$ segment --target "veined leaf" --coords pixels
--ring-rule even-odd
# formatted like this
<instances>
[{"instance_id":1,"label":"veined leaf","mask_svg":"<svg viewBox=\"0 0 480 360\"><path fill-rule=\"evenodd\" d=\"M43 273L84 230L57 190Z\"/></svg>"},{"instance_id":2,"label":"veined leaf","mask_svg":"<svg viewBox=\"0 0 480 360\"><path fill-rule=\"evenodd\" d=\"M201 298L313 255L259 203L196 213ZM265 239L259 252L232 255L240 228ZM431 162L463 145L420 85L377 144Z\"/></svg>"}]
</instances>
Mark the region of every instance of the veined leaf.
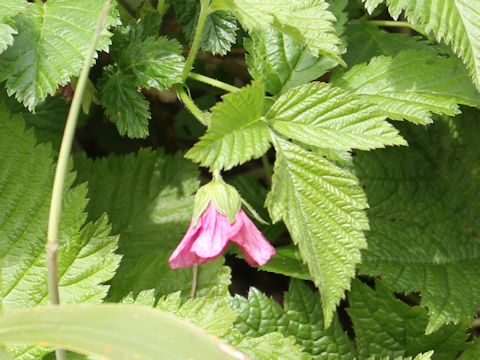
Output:
<instances>
[{"instance_id":1,"label":"veined leaf","mask_svg":"<svg viewBox=\"0 0 480 360\"><path fill-rule=\"evenodd\" d=\"M326 327L331 323L335 307L344 296L344 291L349 288L350 281L355 273L355 267L360 261L360 249L367 247L363 231L369 228L364 210L368 206L365 195L354 175L339 168L324 158L274 135L273 140L277 155L275 164L272 189L266 201L273 222L283 219L294 241L298 245L303 258L308 265L311 275L321 294Z\"/></svg>"},{"instance_id":2,"label":"veined leaf","mask_svg":"<svg viewBox=\"0 0 480 360\"><path fill-rule=\"evenodd\" d=\"M71 76L75 76L79 74L96 27L98 16L104 4L104 0L79 0L74 2L67 0L50 0L44 3L30 3L26 10L15 17L15 25L18 32L13 45L0 55L0 81L6 80L6 85L9 95L15 94L16 98L31 110L48 95L52 95L56 90L58 86L67 84ZM111 9L105 25L105 29L98 42L97 50L107 50L110 43L109 38L111 34L106 30L117 23L117 13L115 9Z\"/></svg>"},{"instance_id":3,"label":"veined leaf","mask_svg":"<svg viewBox=\"0 0 480 360\"><path fill-rule=\"evenodd\" d=\"M95 355L105 359L119 360L128 359L162 359L183 360L193 358L206 360L215 359L223 360L246 359L243 354L215 338L206 334L200 329L159 310L131 305L104 304L96 305L60 306L38 308L14 312L0 317L0 342L21 344L38 343L59 346L63 348L88 355Z\"/></svg>"},{"instance_id":4,"label":"veined leaf","mask_svg":"<svg viewBox=\"0 0 480 360\"><path fill-rule=\"evenodd\" d=\"M112 232L120 235L118 252L123 255L119 268L111 282L109 300L118 301L131 292L136 294L145 289L155 289L157 297L182 289L182 294L189 294L192 280L192 269L171 270L168 265L168 258L180 241L190 222L193 200L193 195L198 187L198 170L190 161L184 160L180 154L173 156L164 156L162 152L145 149L136 154L123 157L111 156L105 159L94 161L78 156L75 160L75 167L78 173L78 182L88 181L90 201L87 208L91 219L97 219L104 211L108 214L113 227ZM198 270L197 295L223 295L227 293L230 280L229 267L222 267L223 259L202 265Z\"/></svg>"},{"instance_id":5,"label":"veined leaf","mask_svg":"<svg viewBox=\"0 0 480 360\"><path fill-rule=\"evenodd\" d=\"M231 12L219 10L212 13L207 16L200 42L200 49L211 52L215 54L225 55L230 51L232 43L235 43L237 26L235 17ZM173 0L177 16L177 21L179 21L187 38L192 41L194 36L200 10L200 2L197 0Z\"/></svg>"},{"instance_id":6,"label":"veined leaf","mask_svg":"<svg viewBox=\"0 0 480 360\"><path fill-rule=\"evenodd\" d=\"M377 104L382 111L392 119L406 119L413 122L423 124L432 122L431 112L439 114L454 115L460 112L457 104L463 104L480 107L480 95L476 90L461 63L454 57L447 58L438 56L435 52L427 50L406 50L399 53L394 58L382 56L373 58L369 64L357 65L340 78L331 80L335 85L351 91L369 102Z\"/></svg>"},{"instance_id":7,"label":"veined leaf","mask_svg":"<svg viewBox=\"0 0 480 360\"><path fill-rule=\"evenodd\" d=\"M439 120L427 130L413 126L406 127L406 137L410 144L410 148L380 150L369 154L359 153L354 160L356 172L365 187L371 208L368 212L371 228L368 234L368 250L363 251L360 272L374 276L379 275L395 290L405 292L421 291L421 304L427 307L430 315L427 331L431 332L443 324L451 322L458 322L473 315L479 304L480 294L480 280L477 275L480 270L480 241L478 235L480 231L479 189L478 176L480 161L477 150L470 145L478 143L480 136L478 128L478 112L472 112L471 116L464 115L446 122Z\"/></svg>"},{"instance_id":8,"label":"veined leaf","mask_svg":"<svg viewBox=\"0 0 480 360\"><path fill-rule=\"evenodd\" d=\"M466 349L459 358L459 360L468 360L480 358L480 339L477 337L474 341L467 344Z\"/></svg>"},{"instance_id":9,"label":"veined leaf","mask_svg":"<svg viewBox=\"0 0 480 360\"><path fill-rule=\"evenodd\" d=\"M229 169L236 165L243 163L253 158L257 158L264 154L270 146L268 129L267 125L262 119L264 108L264 90L262 82L253 82L252 85L247 86L237 92L224 95L222 101L212 108L212 113L210 126L206 134L187 152L185 156L213 170Z\"/></svg>"},{"instance_id":10,"label":"veined leaf","mask_svg":"<svg viewBox=\"0 0 480 360\"><path fill-rule=\"evenodd\" d=\"M406 143L395 128L386 121L384 116L377 110L375 106L358 100L353 96L342 89L333 87L325 83L315 82L292 89L278 99L270 109L265 118L272 128L288 138L291 138L316 147L340 150L349 150L353 148L368 150L389 145L406 145Z\"/></svg>"},{"instance_id":11,"label":"veined leaf","mask_svg":"<svg viewBox=\"0 0 480 360\"><path fill-rule=\"evenodd\" d=\"M214 0L212 6L216 8L231 10L237 17L243 26L248 30L268 30L272 28L285 34L291 37L307 47L314 57L320 54L330 57L339 63L344 64L343 60L340 57L341 51L340 40L335 34L335 29L333 24L336 19L334 15L328 10L328 3L324 0L300 0L293 2L289 0L275 0L277 1L265 0L260 1L254 0Z\"/></svg>"},{"instance_id":12,"label":"veined leaf","mask_svg":"<svg viewBox=\"0 0 480 360\"><path fill-rule=\"evenodd\" d=\"M428 360L432 359L432 355L434 354L433 350L422 354L419 354L413 358L412 356L407 357L403 357L403 356L393 358L389 357L385 357L381 358L373 356L367 359L370 360Z\"/></svg>"},{"instance_id":13,"label":"veined leaf","mask_svg":"<svg viewBox=\"0 0 480 360\"><path fill-rule=\"evenodd\" d=\"M234 345L240 350L247 355L249 360L269 360L273 359L278 360L312 360L310 354L303 352L301 346L295 344L295 339L291 337L287 338L283 337L280 333L269 333L258 338L245 338L239 344Z\"/></svg>"},{"instance_id":14,"label":"veined leaf","mask_svg":"<svg viewBox=\"0 0 480 360\"><path fill-rule=\"evenodd\" d=\"M0 0L0 55L8 46L12 45L14 40L13 35L18 33L12 19L15 15L23 11L27 7L28 3L26 0Z\"/></svg>"},{"instance_id":15,"label":"veined leaf","mask_svg":"<svg viewBox=\"0 0 480 360\"><path fill-rule=\"evenodd\" d=\"M458 353L463 347L467 338L466 329L463 325L450 325L442 328L436 332L429 335L424 335L427 324L427 314L425 309L416 306L412 307L395 298L389 289L382 282L377 282L375 291L357 280L353 280L349 299L349 307L347 311L353 321L359 358L366 358L373 355L377 358L392 357L392 358L414 356L420 353L434 350L433 359L440 360L454 359Z\"/></svg>"},{"instance_id":16,"label":"veined leaf","mask_svg":"<svg viewBox=\"0 0 480 360\"><path fill-rule=\"evenodd\" d=\"M424 29L426 33L432 32L438 41L442 40L451 45L453 49L464 61L477 88L480 89L480 39L478 35L480 28L480 13L478 0L389 0L387 2L391 16L396 19L403 10L409 22ZM370 13L381 1L375 0L367 2L366 6Z\"/></svg>"},{"instance_id":17,"label":"veined leaf","mask_svg":"<svg viewBox=\"0 0 480 360\"><path fill-rule=\"evenodd\" d=\"M2 106L0 113L0 185L0 222L2 226L0 233L0 258L2 265L0 284L3 312L8 313L14 310L48 303L47 273L45 247L49 207L54 171L52 151L48 145L36 145L32 131L24 132L21 116L10 117ZM86 187L83 185L72 188L73 176L69 174L66 185L60 229L60 247L58 253L58 267L60 295L62 303L71 304L87 302L100 302L107 292L109 287L102 284L113 276L120 259L113 253L117 245L117 238L109 236L110 227L105 216L100 216L97 221L85 225ZM10 351L19 359L40 357L52 350L38 347L11 348Z\"/></svg>"}]
</instances>

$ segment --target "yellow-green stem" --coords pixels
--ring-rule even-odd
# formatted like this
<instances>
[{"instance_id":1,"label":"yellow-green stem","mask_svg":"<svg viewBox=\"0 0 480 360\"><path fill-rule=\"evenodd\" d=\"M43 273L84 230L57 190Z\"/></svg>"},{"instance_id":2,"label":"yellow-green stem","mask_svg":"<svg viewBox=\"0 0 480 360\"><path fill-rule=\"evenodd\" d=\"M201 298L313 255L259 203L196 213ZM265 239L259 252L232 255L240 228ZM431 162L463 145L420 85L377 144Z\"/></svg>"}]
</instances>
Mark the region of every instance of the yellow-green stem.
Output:
<instances>
[{"instance_id":1,"label":"yellow-green stem","mask_svg":"<svg viewBox=\"0 0 480 360\"><path fill-rule=\"evenodd\" d=\"M208 126L208 123L205 118L204 114L197 106L194 102L186 92L183 86L179 84L175 86L178 95L185 106L199 122L201 122L203 125Z\"/></svg>"},{"instance_id":2,"label":"yellow-green stem","mask_svg":"<svg viewBox=\"0 0 480 360\"><path fill-rule=\"evenodd\" d=\"M208 84L210 85L226 91L229 92L235 92L241 89L239 89L239 88L224 82L199 74L192 72L187 76L191 79Z\"/></svg>"}]
</instances>

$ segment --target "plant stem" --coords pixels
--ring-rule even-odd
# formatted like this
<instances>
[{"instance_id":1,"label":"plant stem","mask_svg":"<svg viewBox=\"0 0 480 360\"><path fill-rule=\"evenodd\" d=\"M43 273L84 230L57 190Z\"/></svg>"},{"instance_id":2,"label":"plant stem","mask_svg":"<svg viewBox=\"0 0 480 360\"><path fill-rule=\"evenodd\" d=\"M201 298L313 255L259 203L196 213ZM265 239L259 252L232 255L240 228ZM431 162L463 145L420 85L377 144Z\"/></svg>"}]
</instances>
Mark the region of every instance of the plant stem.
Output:
<instances>
[{"instance_id":1,"label":"plant stem","mask_svg":"<svg viewBox=\"0 0 480 360\"><path fill-rule=\"evenodd\" d=\"M192 268L192 283L191 288L190 297L194 299L195 295L197 284L198 266L198 264L194 264Z\"/></svg>"},{"instance_id":2,"label":"plant stem","mask_svg":"<svg viewBox=\"0 0 480 360\"><path fill-rule=\"evenodd\" d=\"M197 106L186 92L183 86L184 85L176 85L175 88L180 98L188 110L194 115L197 120L203 124L203 125L208 126L208 122L206 120L204 114Z\"/></svg>"},{"instance_id":3,"label":"plant stem","mask_svg":"<svg viewBox=\"0 0 480 360\"><path fill-rule=\"evenodd\" d=\"M261 160L262 158L262 163L267 176L267 183L270 184L273 173L271 165L268 159L268 158L267 154L263 154Z\"/></svg>"},{"instance_id":4,"label":"plant stem","mask_svg":"<svg viewBox=\"0 0 480 360\"><path fill-rule=\"evenodd\" d=\"M366 22L368 23L376 26L389 27L406 27L411 29L420 33L423 33L417 27L405 21L398 21L378 20L370 20Z\"/></svg>"},{"instance_id":5,"label":"plant stem","mask_svg":"<svg viewBox=\"0 0 480 360\"><path fill-rule=\"evenodd\" d=\"M188 76L190 78L194 80L208 84L228 92L235 92L239 90L239 88L224 82L199 74L192 72L190 72Z\"/></svg>"},{"instance_id":6,"label":"plant stem","mask_svg":"<svg viewBox=\"0 0 480 360\"><path fill-rule=\"evenodd\" d=\"M64 186L68 167L68 163L77 121L78 115L81 105L82 98L88 78L91 62L93 58L98 39L103 29L105 21L110 5L110 0L107 0L100 14L94 36L90 44L81 73L79 77L72 102L67 119L63 136L56 168L49 213L47 240L46 247L48 275L48 286L51 305L58 305L60 302L58 282L57 259L57 252L59 244L58 235ZM66 360L66 352L62 349L56 349L56 359L61 360Z\"/></svg>"},{"instance_id":7,"label":"plant stem","mask_svg":"<svg viewBox=\"0 0 480 360\"><path fill-rule=\"evenodd\" d=\"M204 26L207 18L210 13L209 0L200 0L201 7L200 12L197 23L194 37L190 51L188 56L186 60L185 66L182 73L182 78L184 82L186 80L191 70L197 54L199 48Z\"/></svg>"}]
</instances>

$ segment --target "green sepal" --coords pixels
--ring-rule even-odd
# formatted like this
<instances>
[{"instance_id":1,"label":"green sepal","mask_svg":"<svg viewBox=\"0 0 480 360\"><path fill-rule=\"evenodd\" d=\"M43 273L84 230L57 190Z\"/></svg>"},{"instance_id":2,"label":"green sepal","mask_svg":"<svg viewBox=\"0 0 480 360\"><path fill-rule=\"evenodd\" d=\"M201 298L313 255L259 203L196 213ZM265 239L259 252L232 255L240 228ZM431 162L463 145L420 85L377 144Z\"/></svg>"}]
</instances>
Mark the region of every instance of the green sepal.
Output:
<instances>
[{"instance_id":1,"label":"green sepal","mask_svg":"<svg viewBox=\"0 0 480 360\"><path fill-rule=\"evenodd\" d=\"M260 223L264 225L270 225L270 223L261 217L256 211L246 200L241 197L240 198L242 203L246 210L248 215L250 215L250 217L252 217Z\"/></svg>"},{"instance_id":2,"label":"green sepal","mask_svg":"<svg viewBox=\"0 0 480 360\"><path fill-rule=\"evenodd\" d=\"M237 190L233 187L227 184L220 178L214 178L211 182L201 187L196 193L192 220L195 225L202 214L212 201L218 212L228 217L230 223L234 222L237 214L241 207L241 198Z\"/></svg>"}]
</instances>

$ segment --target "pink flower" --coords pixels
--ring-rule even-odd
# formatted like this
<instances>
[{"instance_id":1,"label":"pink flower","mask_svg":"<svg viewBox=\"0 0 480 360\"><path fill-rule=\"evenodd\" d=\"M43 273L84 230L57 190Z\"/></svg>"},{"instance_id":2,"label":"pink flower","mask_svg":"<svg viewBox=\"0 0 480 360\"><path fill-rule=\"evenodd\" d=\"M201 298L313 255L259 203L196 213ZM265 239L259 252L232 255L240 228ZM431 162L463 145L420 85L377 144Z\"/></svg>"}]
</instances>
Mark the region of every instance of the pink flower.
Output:
<instances>
[{"instance_id":1,"label":"pink flower","mask_svg":"<svg viewBox=\"0 0 480 360\"><path fill-rule=\"evenodd\" d=\"M231 224L226 216L217 211L212 201L201 215L195 226L192 221L184 237L169 259L169 264L172 269L192 266L194 264L202 264L219 257L228 246L230 242L234 242L242 251L248 264L255 266L263 265L276 253L274 247L268 242L260 231L256 227L241 208L236 215L235 221Z\"/></svg>"}]
</instances>

